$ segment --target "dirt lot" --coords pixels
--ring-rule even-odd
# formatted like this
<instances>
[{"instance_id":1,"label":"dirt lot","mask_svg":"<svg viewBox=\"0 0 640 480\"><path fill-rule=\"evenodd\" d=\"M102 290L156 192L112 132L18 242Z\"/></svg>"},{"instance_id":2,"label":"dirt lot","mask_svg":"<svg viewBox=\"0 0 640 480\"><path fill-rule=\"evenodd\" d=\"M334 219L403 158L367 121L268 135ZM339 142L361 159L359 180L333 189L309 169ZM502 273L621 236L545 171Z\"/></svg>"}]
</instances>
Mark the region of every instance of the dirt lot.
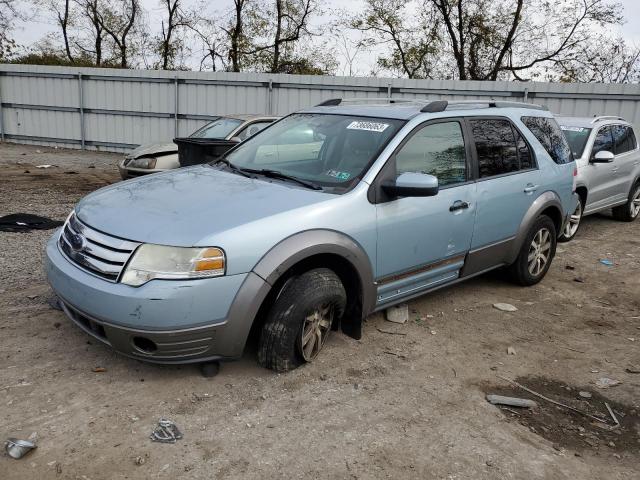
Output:
<instances>
[{"instance_id":1,"label":"dirt lot","mask_svg":"<svg viewBox=\"0 0 640 480\"><path fill-rule=\"evenodd\" d=\"M640 364L640 224L616 223L607 214L587 218L575 242L561 245L548 277L533 289L511 286L497 272L413 301L411 319L405 326L387 323L380 314L369 318L361 342L336 333L318 362L281 376L256 366L254 350L249 350L242 361L224 365L219 376L205 380L195 367L157 367L120 357L92 340L46 302L51 294L42 272L42 249L51 232L0 233L0 438L37 436L38 449L18 461L0 455L0 479L83 479L268 478L615 479L640 478L640 375L632 373ZM83 194L118 179L114 164L119 156L0 144L0 215L18 212L35 213L62 220ZM537 398L540 407L532 412L502 409L485 402L484 393L508 393L535 398L498 377L513 379L535 391L612 422L603 402L608 401L622 425L615 429ZM173 445L151 443L148 435L161 416L175 420L185 437ZM619 380L621 385L601 390L594 384L601 376ZM491 307L496 301L514 304L519 310L510 314ZM591 399L580 399L579 390L592 392ZM34 169L38 164L57 164L50 169ZM602 258L613 259L613 267L599 263Z\"/></svg>"}]
</instances>

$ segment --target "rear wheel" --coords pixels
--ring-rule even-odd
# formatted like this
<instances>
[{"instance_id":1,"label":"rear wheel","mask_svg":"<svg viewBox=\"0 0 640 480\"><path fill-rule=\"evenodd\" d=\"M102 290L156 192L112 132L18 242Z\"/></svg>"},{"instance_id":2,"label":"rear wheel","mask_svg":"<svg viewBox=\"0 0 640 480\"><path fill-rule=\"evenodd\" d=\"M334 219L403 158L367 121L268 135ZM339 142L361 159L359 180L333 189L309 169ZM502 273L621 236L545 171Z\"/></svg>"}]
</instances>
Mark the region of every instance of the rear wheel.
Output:
<instances>
[{"instance_id":1,"label":"rear wheel","mask_svg":"<svg viewBox=\"0 0 640 480\"><path fill-rule=\"evenodd\" d=\"M569 218L561 236L559 237L558 241L563 242L567 242L573 239L577 233L580 225L583 213L583 209L582 200L578 198L578 203L574 211Z\"/></svg>"},{"instance_id":2,"label":"rear wheel","mask_svg":"<svg viewBox=\"0 0 640 480\"><path fill-rule=\"evenodd\" d=\"M623 205L613 208L612 212L615 219L628 222L634 221L640 214L640 182L637 182L631 190L627 203Z\"/></svg>"},{"instance_id":3,"label":"rear wheel","mask_svg":"<svg viewBox=\"0 0 640 480\"><path fill-rule=\"evenodd\" d=\"M313 361L319 354L330 333L333 322L340 319L344 311L346 303L346 293L340 280L333 271L325 268L317 268L304 273L286 283L270 310L261 332L258 351L258 362L264 367L281 372L293 369L304 363Z\"/></svg>"},{"instance_id":4,"label":"rear wheel","mask_svg":"<svg viewBox=\"0 0 640 480\"><path fill-rule=\"evenodd\" d=\"M557 239L555 224L548 216L542 215L535 221L523 243L519 254L515 262L511 265L510 270L511 275L515 282L525 286L534 285L543 279L549 269L556 251Z\"/></svg>"}]
</instances>

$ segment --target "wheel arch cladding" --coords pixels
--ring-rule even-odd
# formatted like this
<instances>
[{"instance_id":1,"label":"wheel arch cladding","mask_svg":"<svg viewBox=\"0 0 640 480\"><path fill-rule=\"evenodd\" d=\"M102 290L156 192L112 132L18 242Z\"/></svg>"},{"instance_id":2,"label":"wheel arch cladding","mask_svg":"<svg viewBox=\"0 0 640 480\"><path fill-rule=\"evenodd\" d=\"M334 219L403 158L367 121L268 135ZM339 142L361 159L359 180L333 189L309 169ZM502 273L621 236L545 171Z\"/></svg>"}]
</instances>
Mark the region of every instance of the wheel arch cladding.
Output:
<instances>
[{"instance_id":1,"label":"wheel arch cladding","mask_svg":"<svg viewBox=\"0 0 640 480\"><path fill-rule=\"evenodd\" d=\"M372 311L375 304L375 289L372 265L370 260L362 247L350 237L339 232L328 230L310 230L293 235L282 241L267 252L254 268L253 272L265 280L271 287L270 293L264 300L254 323L259 323L286 281L297 273L320 267L330 268L338 275L347 293L347 306L340 325L344 333L357 339L361 337L362 321L367 314Z\"/></svg>"},{"instance_id":2,"label":"wheel arch cladding","mask_svg":"<svg viewBox=\"0 0 640 480\"><path fill-rule=\"evenodd\" d=\"M556 193L551 191L546 191L539 196L532 204L525 214L517 232L509 260L511 262L515 261L529 230L537 218L541 215L547 215L552 219L556 228L556 234L560 235L564 221L563 209L560 199Z\"/></svg>"},{"instance_id":3,"label":"wheel arch cladding","mask_svg":"<svg viewBox=\"0 0 640 480\"><path fill-rule=\"evenodd\" d=\"M580 199L582 200L583 210L586 205L588 197L588 190L586 186L582 185L578 185L576 189L576 193L580 196Z\"/></svg>"}]
</instances>

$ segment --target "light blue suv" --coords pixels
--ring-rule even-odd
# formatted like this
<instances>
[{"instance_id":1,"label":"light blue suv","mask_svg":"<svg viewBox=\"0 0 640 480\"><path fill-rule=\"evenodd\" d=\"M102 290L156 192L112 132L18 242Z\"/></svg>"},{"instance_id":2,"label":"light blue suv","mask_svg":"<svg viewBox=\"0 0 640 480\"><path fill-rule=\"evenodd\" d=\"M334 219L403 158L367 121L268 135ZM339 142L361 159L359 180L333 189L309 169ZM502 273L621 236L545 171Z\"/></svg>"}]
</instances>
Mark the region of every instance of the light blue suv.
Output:
<instances>
[{"instance_id":1,"label":"light blue suv","mask_svg":"<svg viewBox=\"0 0 640 480\"><path fill-rule=\"evenodd\" d=\"M80 201L62 229L54 234L47 247L47 274L66 314L86 332L120 352L140 360L162 363L199 362L216 368L219 360L239 358L251 331L259 338L258 361L266 367L283 372L316 358L331 330L341 328L347 335L360 338L363 321L368 314L499 267L506 267L518 284L533 285L547 273L555 253L557 237L577 203L574 193L575 162L560 128L549 112L535 105L499 102L412 102L386 101L368 105L336 99L285 117L238 146L215 164L196 166L119 183L94 192Z\"/></svg>"}]
</instances>

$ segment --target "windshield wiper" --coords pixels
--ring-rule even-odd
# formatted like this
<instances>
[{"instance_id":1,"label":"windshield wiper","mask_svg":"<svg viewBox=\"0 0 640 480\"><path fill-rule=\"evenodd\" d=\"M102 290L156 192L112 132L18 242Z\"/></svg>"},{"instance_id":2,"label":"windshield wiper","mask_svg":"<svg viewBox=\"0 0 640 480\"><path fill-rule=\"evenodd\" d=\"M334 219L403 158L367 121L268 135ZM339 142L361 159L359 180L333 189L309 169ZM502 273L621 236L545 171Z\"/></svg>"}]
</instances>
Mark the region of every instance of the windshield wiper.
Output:
<instances>
[{"instance_id":1,"label":"windshield wiper","mask_svg":"<svg viewBox=\"0 0 640 480\"><path fill-rule=\"evenodd\" d=\"M266 177L283 179L290 180L296 182L301 185L314 190L322 190L321 186L312 182L301 179L291 175L286 174L277 170L265 169L261 169L241 168L242 171L266 176Z\"/></svg>"},{"instance_id":2,"label":"windshield wiper","mask_svg":"<svg viewBox=\"0 0 640 480\"><path fill-rule=\"evenodd\" d=\"M223 156L214 161L213 164L214 165L221 163L225 165L235 173L242 175L248 178L256 178L252 175L245 169L240 168L233 164Z\"/></svg>"}]
</instances>

